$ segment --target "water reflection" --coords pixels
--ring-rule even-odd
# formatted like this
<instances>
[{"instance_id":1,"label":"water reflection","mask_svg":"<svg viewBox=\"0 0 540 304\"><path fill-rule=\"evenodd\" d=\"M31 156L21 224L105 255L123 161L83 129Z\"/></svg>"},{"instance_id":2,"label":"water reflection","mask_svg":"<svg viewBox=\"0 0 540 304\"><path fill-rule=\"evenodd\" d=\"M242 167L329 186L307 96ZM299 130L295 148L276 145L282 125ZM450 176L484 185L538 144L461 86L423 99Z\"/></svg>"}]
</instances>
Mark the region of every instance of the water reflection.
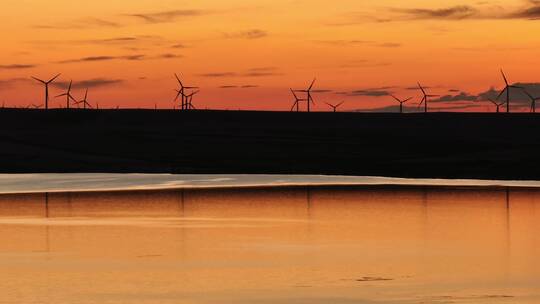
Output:
<instances>
[{"instance_id":1,"label":"water reflection","mask_svg":"<svg viewBox=\"0 0 540 304\"><path fill-rule=\"evenodd\" d=\"M540 254L538 244L540 191L523 189L421 188L376 188L293 188L237 190L194 190L98 193L54 193L0 196L0 292L5 302L158 303L380 303L537 303L540 299L540 268L535 261Z\"/></svg>"}]
</instances>

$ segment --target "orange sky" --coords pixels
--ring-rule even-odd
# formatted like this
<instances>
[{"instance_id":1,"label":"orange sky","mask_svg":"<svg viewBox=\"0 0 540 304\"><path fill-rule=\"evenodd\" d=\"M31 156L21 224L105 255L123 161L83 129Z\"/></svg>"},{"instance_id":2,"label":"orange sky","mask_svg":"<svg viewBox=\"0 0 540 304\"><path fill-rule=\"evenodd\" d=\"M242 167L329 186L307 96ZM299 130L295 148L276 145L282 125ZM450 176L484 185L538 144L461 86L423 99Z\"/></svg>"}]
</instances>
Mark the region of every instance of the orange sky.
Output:
<instances>
[{"instance_id":1,"label":"orange sky","mask_svg":"<svg viewBox=\"0 0 540 304\"><path fill-rule=\"evenodd\" d=\"M319 79L315 88L332 91L315 94L315 110L329 110L325 103L346 100L343 110L379 108L395 104L389 96L376 97L363 95L385 95L390 92L406 97L415 97L412 104L416 107L420 97L417 91L405 89L420 81L431 88L432 94L455 95L462 91L474 96L494 86L501 88L502 82L498 69L503 67L513 82L535 82L538 58L540 22L529 19L540 17L540 4L532 0L499 0L472 4L468 1L462 1L394 0L341 0L336 6L321 0L272 1L218 0L181 1L175 0L152 1L148 0L93 1L83 5L76 1L58 0L4 0L0 14L3 43L0 49L0 100L10 107L43 103L43 89L28 77L49 78L60 72L59 84L73 79L76 86L75 97L82 98L84 87L90 86L89 101L104 107L172 107L176 85L173 73L179 73L187 84L201 86L201 94L193 101L199 108L288 110L292 102L289 87L300 89L307 86L313 77ZM472 104L457 102L439 103L432 107L446 108ZM488 102L473 103L475 110L493 110ZM53 86L51 95L62 94L61 89ZM58 107L64 100L57 98L51 103Z\"/></svg>"}]
</instances>

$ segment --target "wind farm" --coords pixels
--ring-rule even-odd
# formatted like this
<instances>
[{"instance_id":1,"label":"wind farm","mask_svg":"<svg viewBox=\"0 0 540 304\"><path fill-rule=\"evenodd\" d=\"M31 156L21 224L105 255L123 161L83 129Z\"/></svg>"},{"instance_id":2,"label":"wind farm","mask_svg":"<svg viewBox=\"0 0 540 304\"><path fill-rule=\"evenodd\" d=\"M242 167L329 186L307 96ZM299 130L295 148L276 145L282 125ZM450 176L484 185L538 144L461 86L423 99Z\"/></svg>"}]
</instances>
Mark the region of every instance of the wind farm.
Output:
<instances>
[{"instance_id":1,"label":"wind farm","mask_svg":"<svg viewBox=\"0 0 540 304\"><path fill-rule=\"evenodd\" d=\"M539 48L540 0L467 1L463 0L290 1L208 0L129 1L7 0L0 11L2 42L0 57L0 304L121 304L187 303L222 304L473 304L540 304L540 237L540 109Z\"/></svg>"}]
</instances>

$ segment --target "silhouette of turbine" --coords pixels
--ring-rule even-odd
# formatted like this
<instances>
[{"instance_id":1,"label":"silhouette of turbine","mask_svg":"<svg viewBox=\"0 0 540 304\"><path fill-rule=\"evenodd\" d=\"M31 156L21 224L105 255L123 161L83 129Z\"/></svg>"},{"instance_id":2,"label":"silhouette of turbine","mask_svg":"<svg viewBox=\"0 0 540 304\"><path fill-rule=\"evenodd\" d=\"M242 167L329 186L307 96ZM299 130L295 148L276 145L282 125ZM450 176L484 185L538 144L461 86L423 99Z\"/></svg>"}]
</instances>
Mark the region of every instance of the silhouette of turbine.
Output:
<instances>
[{"instance_id":1,"label":"silhouette of turbine","mask_svg":"<svg viewBox=\"0 0 540 304\"><path fill-rule=\"evenodd\" d=\"M77 102L75 98L71 95L72 81L70 81L68 88L66 92L67 93L65 93L55 96L58 97L66 96L66 108L69 109L70 107L70 100L74 102L75 103Z\"/></svg>"},{"instance_id":2,"label":"silhouette of turbine","mask_svg":"<svg viewBox=\"0 0 540 304\"><path fill-rule=\"evenodd\" d=\"M89 104L87 99L88 95L88 89L86 89L84 99L83 99L76 103L78 104L82 104L83 105L83 109L86 109L88 105L88 108L92 108L93 107Z\"/></svg>"},{"instance_id":3,"label":"silhouette of turbine","mask_svg":"<svg viewBox=\"0 0 540 304\"><path fill-rule=\"evenodd\" d=\"M496 113L500 113L500 107L505 104L504 100L503 102L496 102L498 101L491 99L487 99L496 106Z\"/></svg>"},{"instance_id":4,"label":"silhouette of turbine","mask_svg":"<svg viewBox=\"0 0 540 304\"><path fill-rule=\"evenodd\" d=\"M530 111L533 113L537 112L536 111L536 103L539 99L540 101L540 97L536 97L536 98L531 95L527 90L523 88L524 93L528 96L531 101L531 107Z\"/></svg>"},{"instance_id":5,"label":"silhouette of turbine","mask_svg":"<svg viewBox=\"0 0 540 304\"><path fill-rule=\"evenodd\" d=\"M174 100L175 102L177 101L180 96L181 98L181 108L182 110L186 110L188 108L187 103L187 97L185 93L185 90L188 89L198 89L198 87L184 86L179 76L176 73L174 74L180 86L180 89L178 90L174 90L178 93L177 94Z\"/></svg>"},{"instance_id":6,"label":"silhouette of turbine","mask_svg":"<svg viewBox=\"0 0 540 304\"><path fill-rule=\"evenodd\" d=\"M58 74L55 76L47 81L42 80L32 76L33 79L44 84L45 88L45 109L48 109L49 93L49 84L51 83L62 74Z\"/></svg>"},{"instance_id":7,"label":"silhouette of turbine","mask_svg":"<svg viewBox=\"0 0 540 304\"><path fill-rule=\"evenodd\" d=\"M310 108L311 103L315 104L311 94L311 91L316 81L316 77L312 82L310 86L305 90L298 90L295 92L299 92L306 93L307 95L306 102L307 100L307 112L310 112L311 110L311 106Z\"/></svg>"},{"instance_id":8,"label":"silhouette of turbine","mask_svg":"<svg viewBox=\"0 0 540 304\"><path fill-rule=\"evenodd\" d=\"M505 83L505 87L504 88L500 93L497 98L497 101L506 91L506 99L507 113L510 113L510 89L512 88L519 89L523 89L523 88L518 86L510 85L505 74L501 68L501 73Z\"/></svg>"},{"instance_id":9,"label":"silhouette of turbine","mask_svg":"<svg viewBox=\"0 0 540 304\"><path fill-rule=\"evenodd\" d=\"M334 113L336 113L338 108L345 102L343 101L335 105L325 102L326 104L332 108Z\"/></svg>"},{"instance_id":10,"label":"silhouette of turbine","mask_svg":"<svg viewBox=\"0 0 540 304\"><path fill-rule=\"evenodd\" d=\"M424 104L424 112L427 113L428 111L428 107L429 97L436 97L439 95L428 95L425 90L420 83L418 83L419 89L422 91L423 95L422 101L420 102L419 107L423 104Z\"/></svg>"},{"instance_id":11,"label":"silhouette of turbine","mask_svg":"<svg viewBox=\"0 0 540 304\"><path fill-rule=\"evenodd\" d=\"M400 113L403 113L403 107L404 103L405 103L411 100L413 98L411 97L404 100L402 100L393 95L390 96L393 97L398 103L399 101L400 107Z\"/></svg>"},{"instance_id":12,"label":"silhouette of turbine","mask_svg":"<svg viewBox=\"0 0 540 304\"><path fill-rule=\"evenodd\" d=\"M302 99L298 97L294 90L291 87L291 92L293 95L295 99L295 101L292 107L291 108L291 112L294 111L295 106L296 108L296 112L299 112L300 108L300 102L302 101L306 101L306 99Z\"/></svg>"},{"instance_id":13,"label":"silhouette of turbine","mask_svg":"<svg viewBox=\"0 0 540 304\"><path fill-rule=\"evenodd\" d=\"M186 95L186 110L191 110L196 109L193 104L193 99L194 95L198 94L199 93L198 89L197 91L194 91L190 94Z\"/></svg>"}]
</instances>

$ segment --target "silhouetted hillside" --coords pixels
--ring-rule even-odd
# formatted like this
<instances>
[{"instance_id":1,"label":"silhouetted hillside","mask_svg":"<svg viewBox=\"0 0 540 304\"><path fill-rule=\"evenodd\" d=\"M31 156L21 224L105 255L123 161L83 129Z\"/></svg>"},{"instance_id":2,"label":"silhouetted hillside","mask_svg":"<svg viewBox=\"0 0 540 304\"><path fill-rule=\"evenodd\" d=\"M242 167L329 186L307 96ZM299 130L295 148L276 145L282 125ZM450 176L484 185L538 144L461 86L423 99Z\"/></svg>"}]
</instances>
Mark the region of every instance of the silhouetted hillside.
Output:
<instances>
[{"instance_id":1,"label":"silhouetted hillside","mask_svg":"<svg viewBox=\"0 0 540 304\"><path fill-rule=\"evenodd\" d=\"M410 177L487 178L512 179L540 179L540 115L526 114L487 114L445 113L421 114L315 113L212 111L97 110L52 110L48 111L2 109L0 113L0 172L162 172L185 173L267 173L364 175Z\"/></svg>"}]
</instances>

